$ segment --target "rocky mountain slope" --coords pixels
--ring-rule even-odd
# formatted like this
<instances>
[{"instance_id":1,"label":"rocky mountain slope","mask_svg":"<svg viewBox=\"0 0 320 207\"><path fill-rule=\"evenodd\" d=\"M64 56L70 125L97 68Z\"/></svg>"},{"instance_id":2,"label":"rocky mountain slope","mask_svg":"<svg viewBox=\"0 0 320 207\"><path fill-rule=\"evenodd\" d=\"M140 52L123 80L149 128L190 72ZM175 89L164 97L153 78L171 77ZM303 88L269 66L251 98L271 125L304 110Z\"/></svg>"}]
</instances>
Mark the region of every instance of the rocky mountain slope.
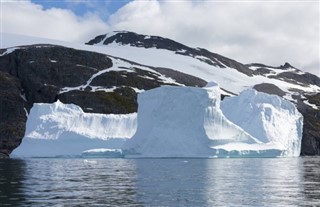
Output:
<instances>
[{"instance_id":1,"label":"rocky mountain slope","mask_svg":"<svg viewBox=\"0 0 320 207\"><path fill-rule=\"evenodd\" d=\"M23 136L28 112L34 103L52 103L59 99L64 103L73 103L80 106L86 112L101 113L108 114L113 113L118 114L135 112L137 108L137 93L164 85L191 86L201 87L212 80L220 84L223 96L231 96L237 94L247 88L253 87L259 91L278 95L296 104L299 110L304 116L304 125L301 155L320 155L320 78L312 74L303 72L287 63L282 66L274 67L256 63L247 65L200 48L192 48L166 38L142 35L130 32L114 32L98 36L90 41L85 45L75 45L67 43L34 39L26 41L26 39L17 41L9 35L5 36L8 40L7 48L0 49L0 126L0 153L8 154L19 145ZM31 45L23 45L21 41Z\"/></svg>"},{"instance_id":2,"label":"rocky mountain slope","mask_svg":"<svg viewBox=\"0 0 320 207\"><path fill-rule=\"evenodd\" d=\"M0 120L1 127L0 136L0 152L8 154L19 145L24 134L27 115L34 103L52 103L59 100L65 103L73 103L79 106L86 112L122 114L136 112L137 108L136 96L138 92L158 87L162 85L203 86L207 83L204 80L176 71L164 68L148 67L128 61L97 53L77 50L60 46L52 45L33 45L21 47L8 54L4 54L6 50L2 50L3 55L0 58L0 90L1 98L0 103L1 107Z\"/></svg>"}]
</instances>

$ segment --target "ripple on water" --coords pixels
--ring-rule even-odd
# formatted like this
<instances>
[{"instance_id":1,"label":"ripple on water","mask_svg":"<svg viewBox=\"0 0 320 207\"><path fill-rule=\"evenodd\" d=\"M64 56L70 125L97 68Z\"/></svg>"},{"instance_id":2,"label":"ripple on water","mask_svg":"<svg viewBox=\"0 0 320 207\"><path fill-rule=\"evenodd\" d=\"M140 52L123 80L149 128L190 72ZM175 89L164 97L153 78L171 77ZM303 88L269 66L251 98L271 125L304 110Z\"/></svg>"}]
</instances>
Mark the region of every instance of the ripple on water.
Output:
<instances>
[{"instance_id":1,"label":"ripple on water","mask_svg":"<svg viewBox=\"0 0 320 207\"><path fill-rule=\"evenodd\" d=\"M286 206L312 206L320 204L320 158L308 158L264 159L138 159L44 159L9 160L0 160L0 206L10 205L15 206L143 206Z\"/></svg>"}]
</instances>

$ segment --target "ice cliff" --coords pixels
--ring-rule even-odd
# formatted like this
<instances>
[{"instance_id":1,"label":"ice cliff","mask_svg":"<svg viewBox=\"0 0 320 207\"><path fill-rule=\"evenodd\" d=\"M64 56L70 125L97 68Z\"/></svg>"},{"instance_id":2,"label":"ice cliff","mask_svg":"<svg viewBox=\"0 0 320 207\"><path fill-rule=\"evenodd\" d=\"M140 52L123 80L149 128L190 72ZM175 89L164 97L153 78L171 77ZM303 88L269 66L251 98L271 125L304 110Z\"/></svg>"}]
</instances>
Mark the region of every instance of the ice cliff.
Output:
<instances>
[{"instance_id":1,"label":"ice cliff","mask_svg":"<svg viewBox=\"0 0 320 207\"><path fill-rule=\"evenodd\" d=\"M136 134L129 140L126 143L124 147L124 154L128 157L266 157L289 156L299 156L302 131L302 116L297 110L294 105L287 101L278 97L250 90L243 92L238 97L229 98L221 102L223 111L220 108L220 90L218 86L212 83L207 87L202 89L200 88L165 86L148 91L138 96L138 126Z\"/></svg>"},{"instance_id":2,"label":"ice cliff","mask_svg":"<svg viewBox=\"0 0 320 207\"><path fill-rule=\"evenodd\" d=\"M84 113L80 107L72 104L64 104L59 101L52 104L34 104L28 117L26 134L20 147L13 152L13 156L31 156L35 157L54 156L115 157L247 157L286 157L299 156L301 145L303 118L292 103L277 96L265 94L251 89L244 91L239 96L225 98L222 102L219 85L210 82L205 88L166 86L161 87L144 92L138 95L138 114L115 115L111 114L107 115L90 113Z\"/></svg>"},{"instance_id":3,"label":"ice cliff","mask_svg":"<svg viewBox=\"0 0 320 207\"><path fill-rule=\"evenodd\" d=\"M275 95L269 95L250 89L244 91L238 96L225 98L225 99L222 103L221 108L225 116L231 121L239 126L253 136L259 139L262 143L266 143L270 145L277 145L284 150L283 152L283 156L300 156L302 134L303 120L303 116L299 113L294 104Z\"/></svg>"},{"instance_id":4,"label":"ice cliff","mask_svg":"<svg viewBox=\"0 0 320 207\"><path fill-rule=\"evenodd\" d=\"M72 104L64 104L58 100L58 101L52 104L48 104L38 103L33 106L28 117L25 135L21 145L13 152L12 156L30 156L35 157L79 155L84 151L94 148L121 148L125 141L133 136L137 128L136 113L130 114L119 114L121 115L109 114L85 113L79 106Z\"/></svg>"}]
</instances>

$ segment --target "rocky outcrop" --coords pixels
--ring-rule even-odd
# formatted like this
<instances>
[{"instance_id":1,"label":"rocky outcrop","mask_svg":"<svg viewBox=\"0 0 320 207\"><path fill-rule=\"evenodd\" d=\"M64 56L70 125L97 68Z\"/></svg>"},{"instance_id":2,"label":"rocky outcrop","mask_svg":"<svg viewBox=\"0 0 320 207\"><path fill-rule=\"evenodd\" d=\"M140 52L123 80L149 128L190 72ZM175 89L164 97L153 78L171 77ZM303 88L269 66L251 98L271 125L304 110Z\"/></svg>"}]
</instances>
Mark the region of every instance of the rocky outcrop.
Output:
<instances>
[{"instance_id":1,"label":"rocky outcrop","mask_svg":"<svg viewBox=\"0 0 320 207\"><path fill-rule=\"evenodd\" d=\"M285 92L283 91L278 87L272 84L268 83L264 83L256 85L253 88L258 91L270 94L277 95L281 97L283 97L285 94Z\"/></svg>"},{"instance_id":2,"label":"rocky outcrop","mask_svg":"<svg viewBox=\"0 0 320 207\"><path fill-rule=\"evenodd\" d=\"M302 146L301 155L320 155L320 101L320 94L317 94L313 95L306 95L306 99L299 99L298 106L299 111L304 114L304 120L303 133ZM305 101L308 101L308 103L313 104L319 108L317 109L305 103Z\"/></svg>"},{"instance_id":3,"label":"rocky outcrop","mask_svg":"<svg viewBox=\"0 0 320 207\"><path fill-rule=\"evenodd\" d=\"M21 86L19 81L16 77L12 76L7 73L0 71L0 158L6 157L20 144L25 131L25 123L27 119L25 107L25 102L21 94Z\"/></svg>"}]
</instances>

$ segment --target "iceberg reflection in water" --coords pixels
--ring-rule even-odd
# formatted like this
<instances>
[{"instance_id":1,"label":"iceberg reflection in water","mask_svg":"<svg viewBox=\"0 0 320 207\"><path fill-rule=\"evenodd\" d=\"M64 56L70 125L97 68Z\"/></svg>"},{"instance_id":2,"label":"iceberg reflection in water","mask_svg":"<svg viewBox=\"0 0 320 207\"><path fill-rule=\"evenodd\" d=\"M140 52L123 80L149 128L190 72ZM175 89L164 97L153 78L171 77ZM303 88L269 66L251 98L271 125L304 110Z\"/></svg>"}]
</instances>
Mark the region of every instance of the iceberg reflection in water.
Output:
<instances>
[{"instance_id":1,"label":"iceberg reflection in water","mask_svg":"<svg viewBox=\"0 0 320 207\"><path fill-rule=\"evenodd\" d=\"M90 206L94 205L113 206L245 206L296 206L305 205L310 206L320 204L320 181L319 170L320 160L316 158L254 159L245 159L239 158L237 159L85 159L37 159L15 160L0 160L0 205L11 204L15 206L48 206L52 205L71 206Z\"/></svg>"}]
</instances>

